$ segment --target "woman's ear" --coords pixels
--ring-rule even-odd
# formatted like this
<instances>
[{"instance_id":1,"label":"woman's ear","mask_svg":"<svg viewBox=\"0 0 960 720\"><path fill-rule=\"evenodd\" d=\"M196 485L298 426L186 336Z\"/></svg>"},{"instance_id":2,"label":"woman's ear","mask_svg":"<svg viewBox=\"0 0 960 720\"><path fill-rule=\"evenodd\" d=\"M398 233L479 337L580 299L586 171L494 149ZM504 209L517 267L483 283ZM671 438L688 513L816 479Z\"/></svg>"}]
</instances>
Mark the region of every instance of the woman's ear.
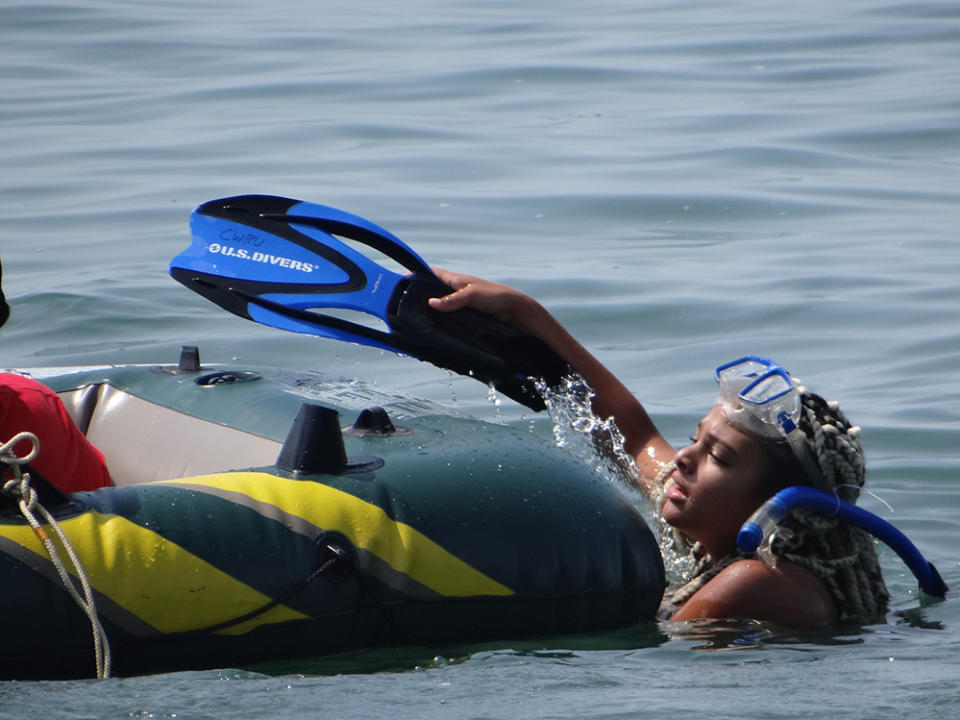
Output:
<instances>
[{"instance_id":1,"label":"woman's ear","mask_svg":"<svg viewBox=\"0 0 960 720\"><path fill-rule=\"evenodd\" d=\"M762 465L756 488L758 498L761 502L767 500L778 492L788 487L798 485L807 485L808 483L799 462L785 441L759 440L761 449L761 459Z\"/></svg>"}]
</instances>

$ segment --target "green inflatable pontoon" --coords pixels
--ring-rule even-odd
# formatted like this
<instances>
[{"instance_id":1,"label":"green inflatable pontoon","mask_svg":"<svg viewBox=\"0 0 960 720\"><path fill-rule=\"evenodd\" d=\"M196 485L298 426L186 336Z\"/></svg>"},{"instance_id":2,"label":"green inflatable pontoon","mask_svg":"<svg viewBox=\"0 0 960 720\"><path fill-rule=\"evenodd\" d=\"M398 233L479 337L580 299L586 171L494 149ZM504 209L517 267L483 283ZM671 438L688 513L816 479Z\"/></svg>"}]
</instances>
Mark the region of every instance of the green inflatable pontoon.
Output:
<instances>
[{"instance_id":1,"label":"green inflatable pontoon","mask_svg":"<svg viewBox=\"0 0 960 720\"><path fill-rule=\"evenodd\" d=\"M666 581L657 541L636 509L614 485L564 451L532 433L467 417L427 402L398 397L314 373L262 368L202 367L187 355L177 367L133 366L78 370L40 377L60 394L76 422L105 454L116 486L59 498L49 492L43 500L76 553L82 573L65 561L66 549L54 538L57 553L82 596L81 575L88 583L93 612L85 612L65 588L54 560L11 498L0 502L0 607L7 622L0 650L0 678L88 677L97 674L90 618L102 627L102 654L108 650L113 673L121 675L243 665L390 644L425 645L600 630L654 619Z\"/></svg>"}]
</instances>

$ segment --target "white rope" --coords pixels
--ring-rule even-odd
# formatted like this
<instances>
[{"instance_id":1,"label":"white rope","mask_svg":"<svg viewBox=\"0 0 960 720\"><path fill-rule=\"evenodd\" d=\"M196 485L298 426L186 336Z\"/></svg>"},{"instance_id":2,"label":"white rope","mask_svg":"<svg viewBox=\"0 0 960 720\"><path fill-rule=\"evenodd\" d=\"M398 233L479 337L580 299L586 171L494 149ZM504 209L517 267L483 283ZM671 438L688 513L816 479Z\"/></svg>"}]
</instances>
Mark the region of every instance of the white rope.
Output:
<instances>
[{"instance_id":1,"label":"white rope","mask_svg":"<svg viewBox=\"0 0 960 720\"><path fill-rule=\"evenodd\" d=\"M36 458L39 452L39 439L30 432L21 432L0 447L0 461L10 469L13 478L4 483L0 492L17 500L22 514L43 544L66 590L87 616L90 621L93 634L96 672L99 679L110 677L111 653L108 638L97 613L92 590L85 572L72 546L61 527L47 509L39 502L36 492L30 484L30 474L21 472L21 466ZM70 560L84 595L79 594L60 557L57 548L37 518L37 511L57 535ZM26 439L32 443L32 450L23 457L16 456L13 449L16 444Z\"/></svg>"}]
</instances>

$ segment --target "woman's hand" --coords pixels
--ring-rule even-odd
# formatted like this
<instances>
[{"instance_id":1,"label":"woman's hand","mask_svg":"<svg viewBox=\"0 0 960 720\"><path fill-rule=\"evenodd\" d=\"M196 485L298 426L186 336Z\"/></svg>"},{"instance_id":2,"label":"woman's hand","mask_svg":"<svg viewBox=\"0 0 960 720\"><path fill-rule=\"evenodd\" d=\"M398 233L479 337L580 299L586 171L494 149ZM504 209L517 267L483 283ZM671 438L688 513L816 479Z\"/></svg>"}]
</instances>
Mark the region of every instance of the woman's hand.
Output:
<instances>
[{"instance_id":1,"label":"woman's hand","mask_svg":"<svg viewBox=\"0 0 960 720\"><path fill-rule=\"evenodd\" d=\"M448 271L441 268L432 268L441 280L455 290L446 296L429 299L429 307L441 312L448 312L467 307L490 314L526 332L536 334L536 317L544 312L542 307L529 296L511 287L472 276Z\"/></svg>"},{"instance_id":2,"label":"woman's hand","mask_svg":"<svg viewBox=\"0 0 960 720\"><path fill-rule=\"evenodd\" d=\"M491 314L521 330L543 340L562 358L581 374L594 391L593 409L601 419L613 416L625 439L625 450L636 457L642 473L654 476L659 469L661 463L673 458L673 450L660 434L638 401L618 379L594 357L539 303L531 297L511 287L471 276L434 268L436 275L455 291L445 296L428 300L431 308L443 312L468 307ZM657 459L654 467L651 458Z\"/></svg>"}]
</instances>

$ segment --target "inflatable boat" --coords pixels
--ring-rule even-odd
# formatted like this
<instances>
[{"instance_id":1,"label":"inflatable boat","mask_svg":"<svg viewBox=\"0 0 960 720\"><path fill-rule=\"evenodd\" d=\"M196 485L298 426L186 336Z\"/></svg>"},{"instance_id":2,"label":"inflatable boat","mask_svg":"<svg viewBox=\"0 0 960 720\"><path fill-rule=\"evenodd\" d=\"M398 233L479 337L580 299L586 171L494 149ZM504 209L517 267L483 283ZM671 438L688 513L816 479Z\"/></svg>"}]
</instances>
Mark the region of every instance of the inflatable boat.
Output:
<instances>
[{"instance_id":1,"label":"inflatable boat","mask_svg":"<svg viewBox=\"0 0 960 720\"><path fill-rule=\"evenodd\" d=\"M1 678L58 678L102 675L103 652L117 675L252 664L390 644L432 645L600 630L654 619L666 581L656 538L619 489L553 443L525 429L477 420L431 403L397 396L313 372L201 365L195 349L186 348L177 365L86 368L37 376L59 393L77 424L105 455L115 486L66 496L40 492L42 502L76 554L76 568L66 560L66 544L54 537L54 558L40 537L54 535L45 522L35 531L12 499L0 502L0 613L6 620L0 652ZM91 603L85 610L74 596L86 593Z\"/></svg>"}]
</instances>

